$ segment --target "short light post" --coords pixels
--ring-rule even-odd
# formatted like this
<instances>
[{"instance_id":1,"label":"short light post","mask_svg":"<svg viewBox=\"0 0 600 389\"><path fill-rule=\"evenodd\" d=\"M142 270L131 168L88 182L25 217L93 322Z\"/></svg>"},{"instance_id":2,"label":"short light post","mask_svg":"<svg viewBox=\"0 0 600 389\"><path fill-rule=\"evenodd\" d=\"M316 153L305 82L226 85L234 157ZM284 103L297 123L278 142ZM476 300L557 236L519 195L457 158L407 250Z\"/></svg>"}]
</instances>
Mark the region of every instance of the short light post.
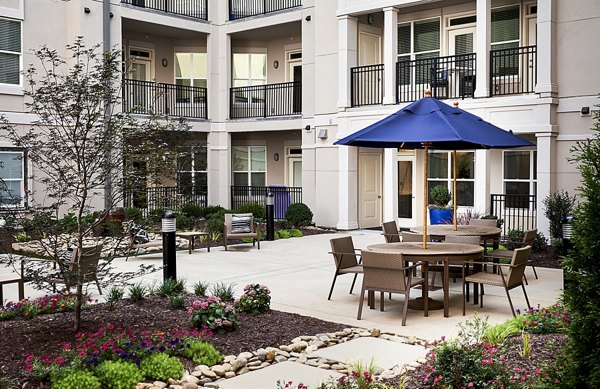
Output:
<instances>
[{"instance_id":1,"label":"short light post","mask_svg":"<svg viewBox=\"0 0 600 389\"><path fill-rule=\"evenodd\" d=\"M176 273L176 215L171 211L165 211L162 218L162 229L163 251L163 280L171 279L175 280L177 276Z\"/></svg>"},{"instance_id":2,"label":"short light post","mask_svg":"<svg viewBox=\"0 0 600 389\"><path fill-rule=\"evenodd\" d=\"M562 220L562 248L564 256L569 252L572 247L571 239L572 237L572 224L575 218L569 214Z\"/></svg>"},{"instance_id":3,"label":"short light post","mask_svg":"<svg viewBox=\"0 0 600 389\"><path fill-rule=\"evenodd\" d=\"M265 197L266 213L266 231L267 235L266 240L269 241L274 241L274 193L268 192Z\"/></svg>"}]
</instances>

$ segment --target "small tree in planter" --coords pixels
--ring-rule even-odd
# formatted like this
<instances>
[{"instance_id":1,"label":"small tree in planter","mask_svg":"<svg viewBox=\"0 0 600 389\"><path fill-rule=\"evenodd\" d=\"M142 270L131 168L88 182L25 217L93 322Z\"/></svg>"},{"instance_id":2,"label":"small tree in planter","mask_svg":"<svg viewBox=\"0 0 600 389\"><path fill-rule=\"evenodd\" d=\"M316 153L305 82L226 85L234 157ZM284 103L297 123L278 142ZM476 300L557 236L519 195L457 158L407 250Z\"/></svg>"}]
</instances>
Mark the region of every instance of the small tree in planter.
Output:
<instances>
[{"instance_id":1,"label":"small tree in planter","mask_svg":"<svg viewBox=\"0 0 600 389\"><path fill-rule=\"evenodd\" d=\"M449 204L452 198L451 192L447 188L445 185L437 185L431 189L429 195L431 202L429 206L430 214L430 224L448 224L453 222L453 211L450 207Z\"/></svg>"}]
</instances>

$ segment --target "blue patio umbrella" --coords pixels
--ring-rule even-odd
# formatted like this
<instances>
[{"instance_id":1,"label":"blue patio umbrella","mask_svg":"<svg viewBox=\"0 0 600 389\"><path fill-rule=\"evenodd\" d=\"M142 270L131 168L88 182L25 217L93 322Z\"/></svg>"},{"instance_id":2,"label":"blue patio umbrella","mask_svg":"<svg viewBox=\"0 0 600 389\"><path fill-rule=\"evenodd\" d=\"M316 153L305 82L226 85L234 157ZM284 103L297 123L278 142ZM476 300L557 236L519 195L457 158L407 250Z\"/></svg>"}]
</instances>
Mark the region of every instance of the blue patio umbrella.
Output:
<instances>
[{"instance_id":1,"label":"blue patio umbrella","mask_svg":"<svg viewBox=\"0 0 600 389\"><path fill-rule=\"evenodd\" d=\"M500 149L534 146L531 142L525 140L484 120L479 117L457 107L452 107L432 97L425 97L407 106L379 121L342 139L338 140L333 144L364 147L381 148L425 149L425 172L427 172L427 155L430 148L441 150ZM426 247L427 223L426 219L427 199L425 194L424 209L424 247ZM424 183L424 193L427 194L427 178L425 174ZM456 201L453 201L455 213L456 215Z\"/></svg>"}]
</instances>

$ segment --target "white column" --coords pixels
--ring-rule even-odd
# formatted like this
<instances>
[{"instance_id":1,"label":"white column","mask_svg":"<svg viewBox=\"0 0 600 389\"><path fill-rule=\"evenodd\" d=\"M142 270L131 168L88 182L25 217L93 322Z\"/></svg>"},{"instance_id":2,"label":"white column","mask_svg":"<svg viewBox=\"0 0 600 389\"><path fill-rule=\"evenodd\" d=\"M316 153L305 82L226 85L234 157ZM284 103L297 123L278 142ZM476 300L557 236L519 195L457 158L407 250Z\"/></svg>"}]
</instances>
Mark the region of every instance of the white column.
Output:
<instances>
[{"instance_id":1,"label":"white column","mask_svg":"<svg viewBox=\"0 0 600 389\"><path fill-rule=\"evenodd\" d=\"M491 38L491 0L477 0L476 7L476 17L477 21L476 28L476 84L475 97L489 97L489 79L490 46Z\"/></svg>"},{"instance_id":2,"label":"white column","mask_svg":"<svg viewBox=\"0 0 600 389\"><path fill-rule=\"evenodd\" d=\"M556 139L558 131L552 132L536 133L537 143L537 208L537 231L543 233L545 237L549 237L549 221L544 215L544 209L543 200L550 194L556 191Z\"/></svg>"},{"instance_id":3,"label":"white column","mask_svg":"<svg viewBox=\"0 0 600 389\"><path fill-rule=\"evenodd\" d=\"M338 108L345 109L351 106L351 98L350 93L351 89L350 82L350 68L357 66L358 25L358 21L356 17L346 15L338 16L338 49L339 53L338 82L339 88L338 95Z\"/></svg>"},{"instance_id":4,"label":"white column","mask_svg":"<svg viewBox=\"0 0 600 389\"><path fill-rule=\"evenodd\" d=\"M208 118L213 122L223 122L228 118L229 106L229 89L231 85L231 36L224 31L215 29L213 33L209 34L207 39L208 72L209 76L207 82L208 104Z\"/></svg>"},{"instance_id":5,"label":"white column","mask_svg":"<svg viewBox=\"0 0 600 389\"><path fill-rule=\"evenodd\" d=\"M398 217L398 174L397 149L385 148L383 156L383 222L392 220L397 221Z\"/></svg>"},{"instance_id":6,"label":"white column","mask_svg":"<svg viewBox=\"0 0 600 389\"><path fill-rule=\"evenodd\" d=\"M538 2L537 19L537 83L535 89L536 93L540 93L542 98L557 94L556 69L556 43L557 39L556 30L556 0L546 0Z\"/></svg>"},{"instance_id":7,"label":"white column","mask_svg":"<svg viewBox=\"0 0 600 389\"><path fill-rule=\"evenodd\" d=\"M475 150L475 172L474 176L475 180L474 207L474 211L482 214L482 216L488 213L491 205L489 202L490 196L490 178L491 180L489 165L489 152L486 150Z\"/></svg>"},{"instance_id":8,"label":"white column","mask_svg":"<svg viewBox=\"0 0 600 389\"><path fill-rule=\"evenodd\" d=\"M340 230L350 230L358 228L358 173L357 169L358 165L358 147L338 146L339 170L338 215L338 222L336 228Z\"/></svg>"},{"instance_id":9,"label":"white column","mask_svg":"<svg viewBox=\"0 0 600 389\"><path fill-rule=\"evenodd\" d=\"M383 104L387 105L392 104L396 104L396 69L398 41L397 35L398 27L398 10L393 7L387 7L383 9L384 13L384 41L383 54L384 66L384 87Z\"/></svg>"},{"instance_id":10,"label":"white column","mask_svg":"<svg viewBox=\"0 0 600 389\"><path fill-rule=\"evenodd\" d=\"M208 183L208 205L220 205L228 209L230 206L231 164L231 134L227 132L224 124L214 125L207 137Z\"/></svg>"}]
</instances>

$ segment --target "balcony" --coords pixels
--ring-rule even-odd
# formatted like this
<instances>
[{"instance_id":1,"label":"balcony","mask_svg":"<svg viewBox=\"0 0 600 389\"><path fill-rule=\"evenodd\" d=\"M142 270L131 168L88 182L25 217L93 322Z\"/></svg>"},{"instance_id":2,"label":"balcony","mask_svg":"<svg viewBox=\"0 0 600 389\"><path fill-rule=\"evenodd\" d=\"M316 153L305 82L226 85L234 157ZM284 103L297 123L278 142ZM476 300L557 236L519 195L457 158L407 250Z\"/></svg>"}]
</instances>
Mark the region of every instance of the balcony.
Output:
<instances>
[{"instance_id":1,"label":"balcony","mask_svg":"<svg viewBox=\"0 0 600 389\"><path fill-rule=\"evenodd\" d=\"M419 59L408 61L401 61L397 63L397 102L399 103L415 101L425 96L425 90L431 89L433 97L440 99L451 99L473 97L476 83L475 73L476 63L476 53L460 55Z\"/></svg>"},{"instance_id":2,"label":"balcony","mask_svg":"<svg viewBox=\"0 0 600 389\"><path fill-rule=\"evenodd\" d=\"M285 219L285 214L290 204L298 203L302 203L302 187L270 186L266 187L258 186L249 186L231 185L231 209L236 209L243 205L252 204L259 204L264 205L265 201L265 197L268 192L274 193L274 215L277 220Z\"/></svg>"},{"instance_id":3,"label":"balcony","mask_svg":"<svg viewBox=\"0 0 600 389\"><path fill-rule=\"evenodd\" d=\"M131 5L136 7L160 11L162 12L204 20L208 20L207 4L207 0L121 0L121 3Z\"/></svg>"},{"instance_id":4,"label":"balcony","mask_svg":"<svg viewBox=\"0 0 600 389\"><path fill-rule=\"evenodd\" d=\"M254 16L268 14L274 12L293 8L301 6L301 0L229 0L229 20L236 20Z\"/></svg>"},{"instance_id":5,"label":"balcony","mask_svg":"<svg viewBox=\"0 0 600 389\"><path fill-rule=\"evenodd\" d=\"M499 50L492 50L490 53L490 96L533 93L537 80L537 63L536 46L527 46L525 47L511 48Z\"/></svg>"},{"instance_id":6,"label":"balcony","mask_svg":"<svg viewBox=\"0 0 600 389\"><path fill-rule=\"evenodd\" d=\"M251 118L263 118L281 116L301 115L302 111L302 83L298 81L292 82L251 86L243 87L234 87L230 89L230 119Z\"/></svg>"},{"instance_id":7,"label":"balcony","mask_svg":"<svg viewBox=\"0 0 600 389\"><path fill-rule=\"evenodd\" d=\"M377 65L372 65L355 67L351 68L351 106L356 107L366 105L377 105L383 103L383 98L384 64L379 64Z\"/></svg>"},{"instance_id":8,"label":"balcony","mask_svg":"<svg viewBox=\"0 0 600 389\"><path fill-rule=\"evenodd\" d=\"M207 89L202 87L198 87L143 81L128 79L123 79L123 107L125 111L137 114L154 114L190 118L207 119Z\"/></svg>"}]
</instances>

